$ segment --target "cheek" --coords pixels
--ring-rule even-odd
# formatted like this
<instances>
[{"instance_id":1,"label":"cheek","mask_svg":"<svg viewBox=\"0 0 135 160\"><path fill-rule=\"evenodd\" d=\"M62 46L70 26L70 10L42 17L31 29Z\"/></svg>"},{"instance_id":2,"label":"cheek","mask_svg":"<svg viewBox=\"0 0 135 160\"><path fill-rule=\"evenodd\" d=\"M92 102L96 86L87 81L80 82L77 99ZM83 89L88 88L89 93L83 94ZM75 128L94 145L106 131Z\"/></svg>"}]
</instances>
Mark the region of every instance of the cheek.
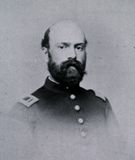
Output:
<instances>
[{"instance_id":1,"label":"cheek","mask_svg":"<svg viewBox=\"0 0 135 160\"><path fill-rule=\"evenodd\" d=\"M63 53L58 50L54 49L56 50L50 50L50 54L52 58L52 60L58 64L61 64L62 62L67 60L66 54Z\"/></svg>"},{"instance_id":2,"label":"cheek","mask_svg":"<svg viewBox=\"0 0 135 160\"><path fill-rule=\"evenodd\" d=\"M77 56L77 60L81 62L81 63L86 62L86 57L87 59L85 51L84 53L82 53Z\"/></svg>"}]
</instances>

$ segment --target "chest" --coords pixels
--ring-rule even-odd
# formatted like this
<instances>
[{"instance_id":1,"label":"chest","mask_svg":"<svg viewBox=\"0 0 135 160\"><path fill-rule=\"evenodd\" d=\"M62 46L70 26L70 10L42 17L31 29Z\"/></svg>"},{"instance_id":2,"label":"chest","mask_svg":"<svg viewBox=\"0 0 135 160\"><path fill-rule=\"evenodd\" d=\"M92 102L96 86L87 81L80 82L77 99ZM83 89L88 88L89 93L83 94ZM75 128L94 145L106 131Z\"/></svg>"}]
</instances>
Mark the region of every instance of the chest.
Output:
<instances>
[{"instance_id":1,"label":"chest","mask_svg":"<svg viewBox=\"0 0 135 160\"><path fill-rule=\"evenodd\" d=\"M75 117L62 119L64 117L54 116L46 114L44 118L42 117L41 116L40 120L35 123L35 126L32 132L33 141L34 143L35 155L36 159L43 159L54 160L52 159L58 160L62 159L67 160L77 159L80 160L84 159L86 160L90 158L91 156L91 160L94 160L96 156L98 160L98 156L102 157L100 155L104 152L101 151L101 147L106 141L105 142L106 137L105 135L106 133L103 122L97 123L96 118L94 121L94 117L90 119L84 120L84 122L83 123L79 123L78 119Z\"/></svg>"},{"instance_id":2,"label":"chest","mask_svg":"<svg viewBox=\"0 0 135 160\"><path fill-rule=\"evenodd\" d=\"M109 140L106 140L106 130L105 123L104 111L101 104L91 98L91 99L82 96L78 96L71 94L67 96L62 95L49 98L44 98L38 105L38 114L37 117L39 118L32 122L32 135L34 144L33 145L35 150L34 155L37 159L58 160L62 159L67 160L77 159L80 160L84 159L87 160L92 159L90 160L95 160L101 159L103 152L104 154L104 149L103 145L107 144Z\"/></svg>"}]
</instances>

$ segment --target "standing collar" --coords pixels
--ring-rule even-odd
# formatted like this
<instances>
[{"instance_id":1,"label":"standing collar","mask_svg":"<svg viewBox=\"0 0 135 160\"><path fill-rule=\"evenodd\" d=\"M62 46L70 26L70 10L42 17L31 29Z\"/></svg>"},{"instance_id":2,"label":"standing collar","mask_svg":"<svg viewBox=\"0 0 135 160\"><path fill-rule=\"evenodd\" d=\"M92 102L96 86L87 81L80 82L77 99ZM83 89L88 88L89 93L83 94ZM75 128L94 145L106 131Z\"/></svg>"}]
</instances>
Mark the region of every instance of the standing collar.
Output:
<instances>
[{"instance_id":1,"label":"standing collar","mask_svg":"<svg viewBox=\"0 0 135 160\"><path fill-rule=\"evenodd\" d=\"M49 77L47 77L45 82L44 87L45 88L51 91L56 92L74 92L78 91L80 87L79 86L73 89L71 89L67 86L64 86L51 80Z\"/></svg>"}]
</instances>

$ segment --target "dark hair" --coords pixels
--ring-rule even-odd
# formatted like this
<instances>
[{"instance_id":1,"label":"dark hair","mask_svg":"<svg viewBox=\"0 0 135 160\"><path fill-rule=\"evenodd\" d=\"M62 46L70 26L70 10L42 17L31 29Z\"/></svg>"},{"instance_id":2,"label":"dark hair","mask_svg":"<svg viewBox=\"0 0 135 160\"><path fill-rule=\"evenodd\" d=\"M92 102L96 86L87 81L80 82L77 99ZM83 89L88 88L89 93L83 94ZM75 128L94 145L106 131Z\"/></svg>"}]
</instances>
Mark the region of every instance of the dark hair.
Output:
<instances>
[{"instance_id":1,"label":"dark hair","mask_svg":"<svg viewBox=\"0 0 135 160\"><path fill-rule=\"evenodd\" d=\"M88 42L85 36L84 41L84 42L87 47Z\"/></svg>"},{"instance_id":2,"label":"dark hair","mask_svg":"<svg viewBox=\"0 0 135 160\"><path fill-rule=\"evenodd\" d=\"M49 38L50 28L48 28L45 33L44 36L44 37L41 42L41 47L44 48L44 47L48 49L49 49L50 45L49 47Z\"/></svg>"},{"instance_id":3,"label":"dark hair","mask_svg":"<svg viewBox=\"0 0 135 160\"><path fill-rule=\"evenodd\" d=\"M49 41L50 28L48 28L45 33L44 36L44 37L41 42L41 47L44 48L44 47L48 49L50 48ZM84 40L86 46L88 42L87 42L86 38Z\"/></svg>"}]
</instances>

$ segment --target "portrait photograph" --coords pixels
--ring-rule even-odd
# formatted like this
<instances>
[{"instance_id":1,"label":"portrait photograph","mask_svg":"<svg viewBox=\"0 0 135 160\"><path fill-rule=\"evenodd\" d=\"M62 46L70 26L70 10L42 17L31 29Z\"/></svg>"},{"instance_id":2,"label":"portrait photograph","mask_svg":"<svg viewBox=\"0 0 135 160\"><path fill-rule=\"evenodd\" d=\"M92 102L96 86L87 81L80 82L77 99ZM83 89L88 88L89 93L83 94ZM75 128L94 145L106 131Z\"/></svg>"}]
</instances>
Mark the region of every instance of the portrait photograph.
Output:
<instances>
[{"instance_id":1,"label":"portrait photograph","mask_svg":"<svg viewBox=\"0 0 135 160\"><path fill-rule=\"evenodd\" d=\"M98 160L135 160L135 60L135 2L132 0L83 0L22 0L6 0L4 1L0 0L0 47L1 51L0 56L0 152L0 160Z\"/></svg>"}]
</instances>

